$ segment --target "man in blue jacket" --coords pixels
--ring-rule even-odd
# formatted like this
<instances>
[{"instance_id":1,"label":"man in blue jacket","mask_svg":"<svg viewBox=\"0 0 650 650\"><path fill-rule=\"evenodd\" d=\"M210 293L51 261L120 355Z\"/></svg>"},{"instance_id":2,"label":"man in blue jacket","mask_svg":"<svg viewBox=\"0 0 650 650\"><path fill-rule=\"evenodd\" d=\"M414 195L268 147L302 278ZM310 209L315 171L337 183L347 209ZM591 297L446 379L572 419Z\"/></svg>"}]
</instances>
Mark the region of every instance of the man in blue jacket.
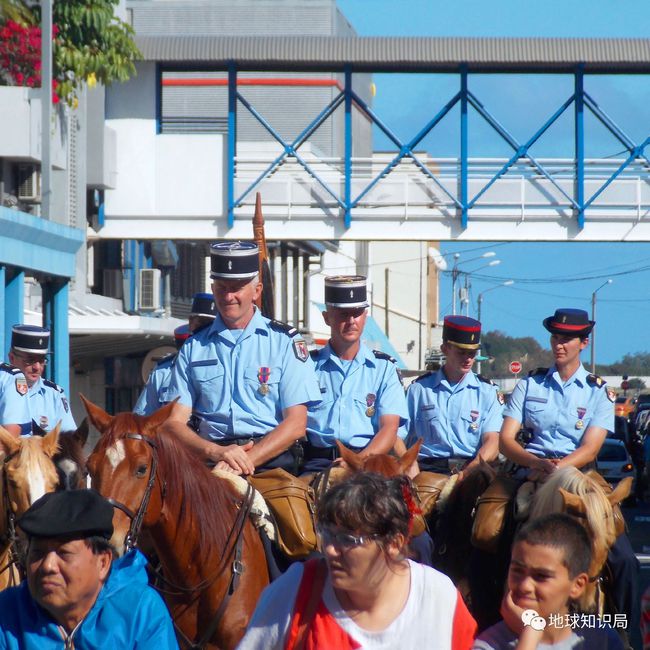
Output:
<instances>
[{"instance_id":1,"label":"man in blue jacket","mask_svg":"<svg viewBox=\"0 0 650 650\"><path fill-rule=\"evenodd\" d=\"M149 650L178 649L171 618L160 596L147 584L146 559L135 549L118 560L113 561L114 553L109 541L113 531L112 521L113 509L106 500L93 490L73 490L47 494L35 502L18 522L28 538L26 564L27 582L0 593L0 649L29 650L111 648Z\"/></svg>"}]
</instances>

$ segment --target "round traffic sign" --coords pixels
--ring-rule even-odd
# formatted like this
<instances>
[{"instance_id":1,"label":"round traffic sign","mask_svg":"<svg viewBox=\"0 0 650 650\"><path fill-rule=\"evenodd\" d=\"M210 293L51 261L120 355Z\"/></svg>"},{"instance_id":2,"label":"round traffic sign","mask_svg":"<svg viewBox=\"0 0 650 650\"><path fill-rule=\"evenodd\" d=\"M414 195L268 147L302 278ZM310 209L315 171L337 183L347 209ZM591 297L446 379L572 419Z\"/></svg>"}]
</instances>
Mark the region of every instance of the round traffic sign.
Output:
<instances>
[{"instance_id":1,"label":"round traffic sign","mask_svg":"<svg viewBox=\"0 0 650 650\"><path fill-rule=\"evenodd\" d=\"M521 362L517 361L512 361L509 365L509 369L513 374L517 374L521 372L522 366Z\"/></svg>"}]
</instances>

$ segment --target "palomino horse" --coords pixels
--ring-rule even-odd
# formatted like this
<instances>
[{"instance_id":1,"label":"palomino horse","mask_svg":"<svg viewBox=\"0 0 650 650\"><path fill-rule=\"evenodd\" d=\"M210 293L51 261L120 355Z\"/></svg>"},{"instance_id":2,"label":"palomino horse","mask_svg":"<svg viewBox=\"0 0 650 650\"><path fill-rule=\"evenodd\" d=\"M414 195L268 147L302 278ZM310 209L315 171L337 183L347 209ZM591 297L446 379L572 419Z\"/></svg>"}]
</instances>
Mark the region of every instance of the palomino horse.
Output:
<instances>
[{"instance_id":1,"label":"palomino horse","mask_svg":"<svg viewBox=\"0 0 650 650\"><path fill-rule=\"evenodd\" d=\"M191 647L234 648L242 636L263 588L268 584L268 572L264 551L258 534L247 516L249 505L234 491L229 482L214 476L201 460L170 435L160 430L173 408L172 402L146 418L125 412L112 416L82 397L91 422L102 435L88 461L93 487L110 500L115 509L113 541L118 548L135 544L140 527L148 531L163 569L161 590L171 611L181 643Z\"/></svg>"},{"instance_id":2,"label":"palomino horse","mask_svg":"<svg viewBox=\"0 0 650 650\"><path fill-rule=\"evenodd\" d=\"M43 437L30 437L16 438L0 426L0 448L5 454L0 464L2 499L2 504L0 508L0 590L19 582L19 574L15 566L16 556L16 540L14 522L30 507L33 502L45 494L56 489L58 478L52 458L58 450L59 426Z\"/></svg>"}]
</instances>

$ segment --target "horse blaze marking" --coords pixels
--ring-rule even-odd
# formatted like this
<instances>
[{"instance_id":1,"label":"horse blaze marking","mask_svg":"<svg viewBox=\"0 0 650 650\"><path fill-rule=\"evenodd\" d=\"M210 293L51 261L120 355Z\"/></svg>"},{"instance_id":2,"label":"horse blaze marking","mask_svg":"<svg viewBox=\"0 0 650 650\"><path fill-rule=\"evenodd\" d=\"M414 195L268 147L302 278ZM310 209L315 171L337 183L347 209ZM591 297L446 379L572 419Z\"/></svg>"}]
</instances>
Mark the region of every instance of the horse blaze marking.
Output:
<instances>
[{"instance_id":1,"label":"horse blaze marking","mask_svg":"<svg viewBox=\"0 0 650 650\"><path fill-rule=\"evenodd\" d=\"M33 503L45 494L45 480L40 467L30 467L27 478L29 489L29 493L30 503Z\"/></svg>"},{"instance_id":2,"label":"horse blaze marking","mask_svg":"<svg viewBox=\"0 0 650 650\"><path fill-rule=\"evenodd\" d=\"M126 454L123 441L119 440L111 447L106 450L106 455L113 469L114 469L126 458Z\"/></svg>"}]
</instances>

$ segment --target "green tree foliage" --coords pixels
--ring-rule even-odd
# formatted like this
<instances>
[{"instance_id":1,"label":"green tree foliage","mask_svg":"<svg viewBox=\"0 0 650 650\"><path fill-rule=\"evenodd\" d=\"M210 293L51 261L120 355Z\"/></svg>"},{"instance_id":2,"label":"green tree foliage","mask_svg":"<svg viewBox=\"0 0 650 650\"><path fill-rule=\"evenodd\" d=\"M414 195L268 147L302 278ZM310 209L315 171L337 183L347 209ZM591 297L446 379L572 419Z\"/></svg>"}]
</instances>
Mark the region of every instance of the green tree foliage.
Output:
<instances>
[{"instance_id":1,"label":"green tree foliage","mask_svg":"<svg viewBox=\"0 0 650 650\"><path fill-rule=\"evenodd\" d=\"M609 365L597 365L597 370L599 374L614 375L627 375L631 377L635 375L640 375L645 376L650 375L650 353L644 351L643 353L629 354L625 355L621 360Z\"/></svg>"},{"instance_id":2,"label":"green tree foliage","mask_svg":"<svg viewBox=\"0 0 650 650\"><path fill-rule=\"evenodd\" d=\"M481 351L483 356L486 356L493 360L482 363L481 374L491 378L499 378L513 376L508 367L511 361L520 361L522 365L521 377L526 376L529 371L539 367L548 367L554 363L551 352L543 349L535 339L531 337L518 338L510 337L499 331L483 333Z\"/></svg>"},{"instance_id":3,"label":"green tree foliage","mask_svg":"<svg viewBox=\"0 0 650 650\"><path fill-rule=\"evenodd\" d=\"M120 0L58 0L53 3L53 23L56 27L53 55L53 64L57 96L75 107L77 93L84 82L91 86L98 82L107 85L114 81L125 81L135 73L135 61L140 54L133 40L133 29L114 15L114 9ZM16 0L0 0L0 18L17 20L25 24L40 24L41 7Z\"/></svg>"}]
</instances>

